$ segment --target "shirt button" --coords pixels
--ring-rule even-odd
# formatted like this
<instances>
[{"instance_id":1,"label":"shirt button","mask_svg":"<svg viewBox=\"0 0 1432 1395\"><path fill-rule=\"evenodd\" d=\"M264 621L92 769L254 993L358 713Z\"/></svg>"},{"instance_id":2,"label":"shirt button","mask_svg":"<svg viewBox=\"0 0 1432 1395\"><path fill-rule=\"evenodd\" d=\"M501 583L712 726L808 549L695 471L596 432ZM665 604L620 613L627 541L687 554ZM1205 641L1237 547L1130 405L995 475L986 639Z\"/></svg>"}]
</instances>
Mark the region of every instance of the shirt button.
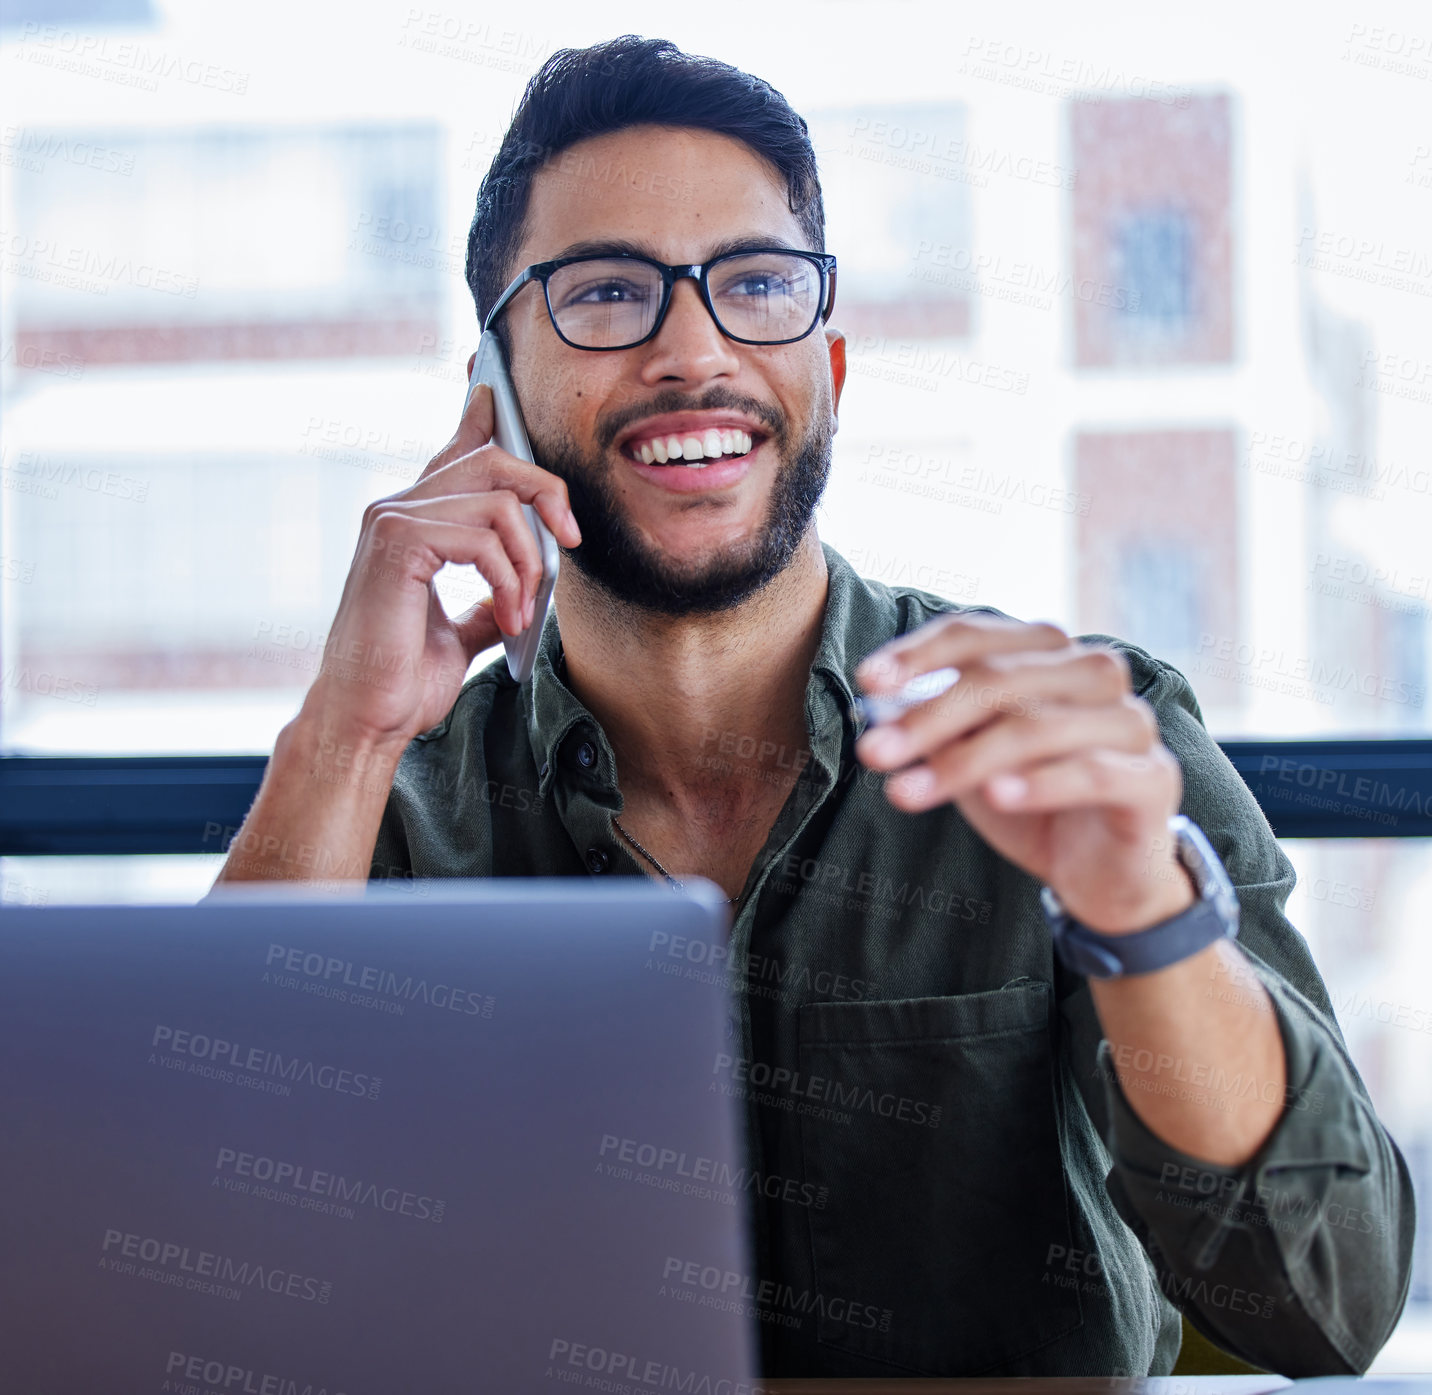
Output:
<instances>
[{"instance_id":1,"label":"shirt button","mask_svg":"<svg viewBox=\"0 0 1432 1395\"><path fill-rule=\"evenodd\" d=\"M600 874L606 870L610 862L609 854L602 848L594 846L587 849L586 860L589 870L594 874Z\"/></svg>"},{"instance_id":2,"label":"shirt button","mask_svg":"<svg viewBox=\"0 0 1432 1395\"><path fill-rule=\"evenodd\" d=\"M577 747L576 757L579 764L583 767L589 769L595 765L597 757L596 747L589 741L584 741Z\"/></svg>"}]
</instances>

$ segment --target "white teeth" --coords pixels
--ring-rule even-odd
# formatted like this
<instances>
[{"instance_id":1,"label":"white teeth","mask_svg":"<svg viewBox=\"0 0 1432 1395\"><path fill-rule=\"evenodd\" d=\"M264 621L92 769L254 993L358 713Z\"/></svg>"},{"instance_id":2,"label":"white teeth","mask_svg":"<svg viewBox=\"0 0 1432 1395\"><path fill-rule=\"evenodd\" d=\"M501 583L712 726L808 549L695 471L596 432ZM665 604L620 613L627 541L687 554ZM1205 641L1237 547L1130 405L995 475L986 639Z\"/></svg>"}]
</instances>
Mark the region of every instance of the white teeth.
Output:
<instances>
[{"instance_id":1,"label":"white teeth","mask_svg":"<svg viewBox=\"0 0 1432 1395\"><path fill-rule=\"evenodd\" d=\"M634 457L646 464L688 463L691 468L704 468L708 462L726 456L743 456L751 451L753 443L751 434L738 428L734 429L709 428L702 435L674 436L652 439L633 449Z\"/></svg>"}]
</instances>

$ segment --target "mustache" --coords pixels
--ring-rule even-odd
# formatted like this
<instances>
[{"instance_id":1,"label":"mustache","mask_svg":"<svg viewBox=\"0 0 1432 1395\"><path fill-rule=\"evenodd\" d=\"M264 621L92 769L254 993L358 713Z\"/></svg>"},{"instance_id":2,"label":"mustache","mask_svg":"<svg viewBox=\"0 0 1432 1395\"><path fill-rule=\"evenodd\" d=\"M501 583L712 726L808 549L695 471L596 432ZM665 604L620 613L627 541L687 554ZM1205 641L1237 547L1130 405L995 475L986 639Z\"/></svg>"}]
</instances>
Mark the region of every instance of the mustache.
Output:
<instances>
[{"instance_id":1,"label":"mustache","mask_svg":"<svg viewBox=\"0 0 1432 1395\"><path fill-rule=\"evenodd\" d=\"M786 416L776 406L717 385L698 396L667 388L646 400L614 408L597 421L595 431L596 443L604 450L610 447L621 432L632 423L649 417L684 411L728 410L741 412L759 422L768 429L773 437L783 440L786 430Z\"/></svg>"}]
</instances>

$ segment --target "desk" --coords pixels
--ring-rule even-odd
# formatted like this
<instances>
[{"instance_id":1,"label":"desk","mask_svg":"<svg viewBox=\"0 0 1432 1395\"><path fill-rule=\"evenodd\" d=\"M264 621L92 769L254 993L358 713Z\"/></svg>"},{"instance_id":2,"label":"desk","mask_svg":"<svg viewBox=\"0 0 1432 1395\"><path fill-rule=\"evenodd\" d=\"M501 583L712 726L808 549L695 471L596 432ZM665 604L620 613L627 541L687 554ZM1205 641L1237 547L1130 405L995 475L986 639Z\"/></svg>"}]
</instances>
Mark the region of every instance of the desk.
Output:
<instances>
[{"instance_id":1,"label":"desk","mask_svg":"<svg viewBox=\"0 0 1432 1395\"><path fill-rule=\"evenodd\" d=\"M1264 1395L1292 1384L1287 1378L1272 1374L1251 1376L1194 1376L1151 1378L1061 1378L841 1379L799 1379L759 1382L762 1395L1224 1395Z\"/></svg>"}]
</instances>

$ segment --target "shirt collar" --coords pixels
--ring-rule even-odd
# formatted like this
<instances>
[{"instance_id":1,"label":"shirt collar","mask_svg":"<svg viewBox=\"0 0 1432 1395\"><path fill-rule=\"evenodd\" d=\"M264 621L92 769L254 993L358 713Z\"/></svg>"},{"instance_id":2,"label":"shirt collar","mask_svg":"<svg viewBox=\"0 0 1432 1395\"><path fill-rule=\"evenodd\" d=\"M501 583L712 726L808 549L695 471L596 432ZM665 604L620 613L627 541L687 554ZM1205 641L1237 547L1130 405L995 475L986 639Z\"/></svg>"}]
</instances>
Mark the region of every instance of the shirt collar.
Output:
<instances>
[{"instance_id":1,"label":"shirt collar","mask_svg":"<svg viewBox=\"0 0 1432 1395\"><path fill-rule=\"evenodd\" d=\"M827 743L837 716L852 738L858 731L853 670L869 652L901 630L901 619L896 599L886 586L859 577L847 560L826 543L821 543L828 570L828 590L821 634L811 668L805 702L807 725L813 739L812 754L824 764L833 767ZM593 741L601 746L601 768L611 759L596 719L564 682L563 653L555 608L548 609L531 678L521 686L520 700L539 777L539 792L546 797L557 772L560 747L576 727L590 726Z\"/></svg>"}]
</instances>

